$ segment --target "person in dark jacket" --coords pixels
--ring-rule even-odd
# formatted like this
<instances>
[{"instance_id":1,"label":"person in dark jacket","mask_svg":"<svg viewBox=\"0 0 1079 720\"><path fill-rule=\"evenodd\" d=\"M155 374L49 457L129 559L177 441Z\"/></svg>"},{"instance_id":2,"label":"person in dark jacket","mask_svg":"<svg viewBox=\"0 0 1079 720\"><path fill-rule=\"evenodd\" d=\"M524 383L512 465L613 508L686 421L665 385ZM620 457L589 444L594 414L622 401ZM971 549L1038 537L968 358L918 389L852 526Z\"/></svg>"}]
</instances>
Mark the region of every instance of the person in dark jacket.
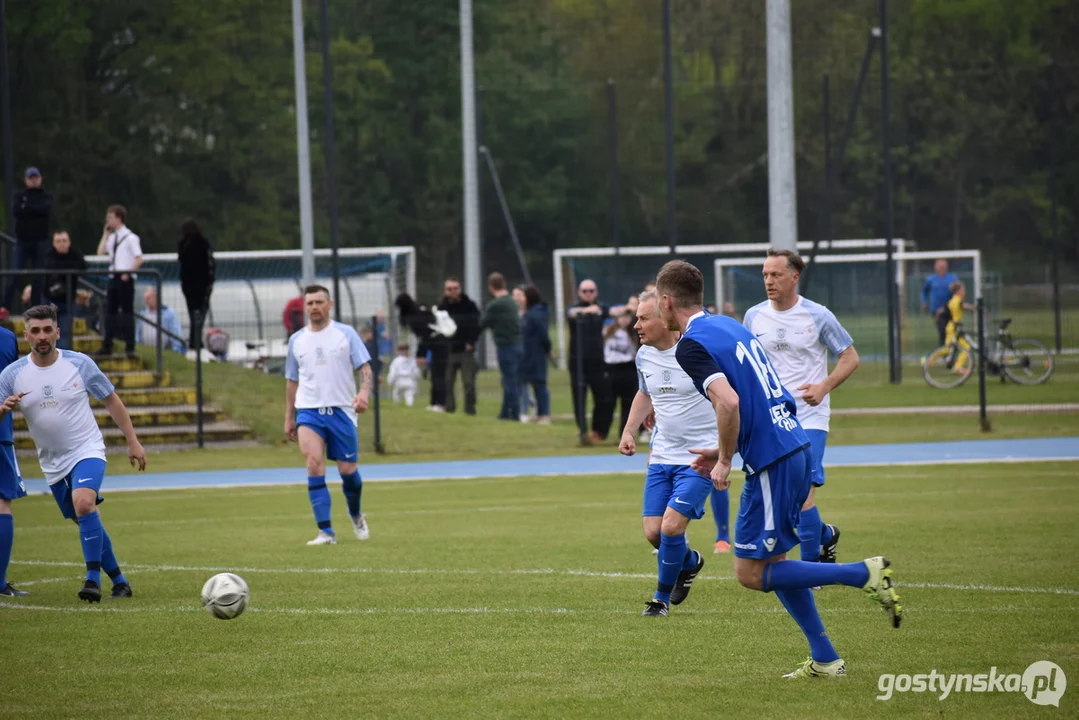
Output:
<instances>
[{"instance_id":1,"label":"person in dark jacket","mask_svg":"<svg viewBox=\"0 0 1079 720\"><path fill-rule=\"evenodd\" d=\"M451 340L446 379L446 411L452 414L456 410L455 387L456 376L459 369L461 375L464 395L465 413L470 416L476 414L476 377L478 369L475 353L475 347L480 334L479 324L480 312L476 305L462 290L460 281L452 276L445 281L443 298L437 309L447 311L457 325L456 332Z\"/></svg>"},{"instance_id":2,"label":"person in dark jacket","mask_svg":"<svg viewBox=\"0 0 1079 720\"><path fill-rule=\"evenodd\" d=\"M58 345L61 349L74 349L72 330L76 301L77 276L68 274L46 275L45 284L46 300L56 306L60 333ZM87 271L87 263L82 253L73 246L68 231L60 229L54 233L51 248L46 256L45 268L49 270L72 270Z\"/></svg>"},{"instance_id":3,"label":"person in dark jacket","mask_svg":"<svg viewBox=\"0 0 1079 720\"><path fill-rule=\"evenodd\" d=\"M416 356L421 364L426 361L429 365L431 386L430 404L427 409L436 412L444 412L446 403L446 369L450 352L450 340L435 331L435 318L433 312L426 306L418 304L408 293L401 293L395 301L402 325L409 328L419 341ZM431 358L427 360L429 352Z\"/></svg>"},{"instance_id":4,"label":"person in dark jacket","mask_svg":"<svg viewBox=\"0 0 1079 720\"><path fill-rule=\"evenodd\" d=\"M15 192L12 199L14 214L14 234L17 240L12 259L11 269L43 269L50 244L50 224L54 198L42 188L43 178L37 167L28 167L24 175L25 189ZM18 277L9 276L1 310L6 311L12 307L16 289L21 286ZM32 283L31 305L38 304L43 297L43 276L33 276Z\"/></svg>"},{"instance_id":5,"label":"person in dark jacket","mask_svg":"<svg viewBox=\"0 0 1079 720\"><path fill-rule=\"evenodd\" d=\"M201 337L201 327L206 317L215 278L215 264L211 244L202 234L200 228L194 220L189 218L183 222L181 229L182 237L178 245L178 259L180 267L181 288L186 300L190 324L190 348L199 349Z\"/></svg>"},{"instance_id":6,"label":"person in dark jacket","mask_svg":"<svg viewBox=\"0 0 1079 720\"><path fill-rule=\"evenodd\" d=\"M517 306L508 290L504 276L495 271L488 276L488 291L494 299L485 307L480 323L480 331L490 329L496 349L503 390L503 399L498 419L518 421L520 412L519 395L520 391L519 368L522 354L521 337L521 328L518 316Z\"/></svg>"},{"instance_id":7,"label":"person in dark jacket","mask_svg":"<svg viewBox=\"0 0 1079 720\"><path fill-rule=\"evenodd\" d=\"M523 355L519 371L522 388L526 385L531 385L535 396L537 409L537 423L547 425L551 423L549 391L547 386L548 360L552 358L552 346L549 334L549 315L548 306L543 303L539 290L533 285L526 285L524 289L526 310L521 322Z\"/></svg>"},{"instance_id":8,"label":"person in dark jacket","mask_svg":"<svg viewBox=\"0 0 1079 720\"><path fill-rule=\"evenodd\" d=\"M613 405L604 356L603 328L610 310L599 302L597 284L589 278L581 282L578 289L579 301L567 311L569 339L569 366L576 418L583 443L604 441L609 432L613 416ZM593 405L591 433L586 435L587 389L592 391Z\"/></svg>"}]
</instances>

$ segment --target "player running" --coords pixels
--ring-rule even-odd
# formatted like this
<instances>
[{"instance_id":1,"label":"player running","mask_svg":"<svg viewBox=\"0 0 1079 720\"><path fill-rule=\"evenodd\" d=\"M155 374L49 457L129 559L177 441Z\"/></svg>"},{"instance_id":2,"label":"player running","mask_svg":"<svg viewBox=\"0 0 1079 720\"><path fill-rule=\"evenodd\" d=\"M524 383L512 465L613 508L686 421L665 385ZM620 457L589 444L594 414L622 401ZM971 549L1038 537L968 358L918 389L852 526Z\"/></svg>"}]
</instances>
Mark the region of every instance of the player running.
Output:
<instances>
[{"instance_id":1,"label":"player running","mask_svg":"<svg viewBox=\"0 0 1079 720\"><path fill-rule=\"evenodd\" d=\"M0 406L0 418L17 409L21 410L38 453L39 464L63 516L77 523L87 570L86 581L77 594L80 599L92 603L101 601L100 573L103 569L113 582L110 598L132 597L132 589L119 567L108 534L103 527L97 507L102 500L99 494L106 469L105 443L89 403L90 396L102 403L127 440L129 461L141 471L146 467L146 454L137 437L129 415L113 386L92 359L81 353L56 349L59 333L56 311L52 306L40 305L26 310L24 337L31 346L31 353L10 365L0 374L0 397L6 398Z\"/></svg>"},{"instance_id":2,"label":"player running","mask_svg":"<svg viewBox=\"0 0 1079 720\"><path fill-rule=\"evenodd\" d=\"M794 414L794 400L783 386L759 340L732 318L705 314L703 310L703 277L696 267L681 261L671 261L662 268L657 279L660 311L668 328L684 332L675 353L679 364L693 380L699 392L708 397L715 411L719 440L718 448L700 449L694 468L710 471L714 486L721 489L729 487L733 454L740 452L746 477L736 524L734 569L737 580L745 587L775 593L802 630L810 645L811 657L785 677L824 677L846 675L846 667L829 640L816 607L811 587L838 584L861 588L886 610L894 627L898 627L903 613L893 584L890 564L885 557L873 557L859 563L825 564L786 560L786 553L799 542L796 526L811 483L809 441Z\"/></svg>"},{"instance_id":3,"label":"player running","mask_svg":"<svg viewBox=\"0 0 1079 720\"><path fill-rule=\"evenodd\" d=\"M810 456L811 485L798 522L801 560L835 563L840 530L832 525L822 524L819 511L815 504L815 489L825 484L823 458L829 430L830 410L830 392L847 380L859 365L859 357L849 333L843 328L829 309L797 294L797 283L806 265L799 255L789 250L769 249L763 267L763 277L768 299L746 311L743 323L756 337L766 351L781 381L795 399L798 419L811 443ZM838 357L835 369L828 374L828 351Z\"/></svg>"},{"instance_id":4,"label":"player running","mask_svg":"<svg viewBox=\"0 0 1079 720\"><path fill-rule=\"evenodd\" d=\"M357 540L368 540L369 532L365 516L361 511L362 481L358 468L357 414L367 410L373 377L369 353L355 330L345 324L329 320L333 305L328 289L317 284L304 288L303 297L309 324L290 337L286 361L286 413L283 432L290 441L298 441L306 462L309 497L319 532L307 545L337 544L331 520L331 497L326 485L326 459L337 461L344 494ZM357 394L354 370L360 373L360 389Z\"/></svg>"},{"instance_id":5,"label":"player running","mask_svg":"<svg viewBox=\"0 0 1079 720\"><path fill-rule=\"evenodd\" d=\"M14 521L12 513L11 502L26 495L15 452L13 436L13 421L11 415L6 415L0 421L0 597L24 597L30 593L18 590L7 580L6 572L10 562L14 537ZM5 328L0 328L0 372L18 359L18 344L14 333Z\"/></svg>"},{"instance_id":6,"label":"player running","mask_svg":"<svg viewBox=\"0 0 1079 720\"><path fill-rule=\"evenodd\" d=\"M695 458L691 448L717 445L715 417L710 405L696 390L691 379L679 366L675 357L679 334L668 330L659 314L655 291L648 291L640 296L635 327L643 344L636 354L639 385L619 447L621 454L629 456L636 452L635 430L650 413L655 412L655 422L644 491L643 522L645 537L658 551L658 580L656 592L643 611L643 616L668 616L670 606L684 602L704 563L702 554L688 547L685 532L690 520L701 518L713 487L710 479L690 467Z\"/></svg>"}]
</instances>

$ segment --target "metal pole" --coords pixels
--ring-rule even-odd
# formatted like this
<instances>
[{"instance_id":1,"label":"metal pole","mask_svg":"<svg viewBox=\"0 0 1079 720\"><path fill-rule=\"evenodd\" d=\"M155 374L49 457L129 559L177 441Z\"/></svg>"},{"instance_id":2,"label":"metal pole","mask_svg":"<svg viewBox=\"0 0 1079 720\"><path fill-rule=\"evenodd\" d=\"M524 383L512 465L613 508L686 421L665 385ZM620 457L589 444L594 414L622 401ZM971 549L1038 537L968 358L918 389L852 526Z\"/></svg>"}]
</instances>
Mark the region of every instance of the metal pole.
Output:
<instances>
[{"instance_id":1,"label":"metal pole","mask_svg":"<svg viewBox=\"0 0 1079 720\"><path fill-rule=\"evenodd\" d=\"M589 440L587 419L586 380L584 371L583 316L579 313L575 320L574 327L577 355L576 359L577 381L575 388L576 396L575 408L579 408L579 440L582 445L590 444Z\"/></svg>"},{"instance_id":2,"label":"metal pole","mask_svg":"<svg viewBox=\"0 0 1079 720\"><path fill-rule=\"evenodd\" d=\"M201 308L196 311L193 320L196 324L196 338L197 342L195 350L196 356L196 412L197 434L197 445L201 450L204 446L204 418L203 409L204 405L202 371L202 359L201 355L202 345L201 337L203 320L203 312Z\"/></svg>"},{"instance_id":3,"label":"metal pole","mask_svg":"<svg viewBox=\"0 0 1079 720\"><path fill-rule=\"evenodd\" d=\"M5 229L13 235L13 209L14 173L9 70L7 51L6 24L6 0L0 0L0 84L0 121L2 138ZM7 247L7 243L0 243L2 255L0 259L3 267L10 267L10 257L11 249ZM9 277L7 282L16 282L16 277ZM1 285L6 286L6 282Z\"/></svg>"},{"instance_id":4,"label":"metal pole","mask_svg":"<svg viewBox=\"0 0 1079 720\"><path fill-rule=\"evenodd\" d=\"M335 320L341 322L339 258L337 178L335 168L335 148L333 110L333 87L332 62L330 48L327 0L320 0L321 43L323 72L325 124L325 145L330 222L331 260Z\"/></svg>"},{"instance_id":5,"label":"metal pole","mask_svg":"<svg viewBox=\"0 0 1079 720\"><path fill-rule=\"evenodd\" d=\"M790 0L766 0L767 53L767 98L770 243L776 248L795 250L798 237L795 168L793 93L791 52Z\"/></svg>"},{"instance_id":6,"label":"metal pole","mask_svg":"<svg viewBox=\"0 0 1079 720\"><path fill-rule=\"evenodd\" d=\"M527 284L532 284L532 280L510 210L506 201L497 170L489 151L485 146L481 146L479 152L484 158L493 182L497 198L500 204L518 259L523 278Z\"/></svg>"},{"instance_id":7,"label":"metal pole","mask_svg":"<svg viewBox=\"0 0 1079 720\"><path fill-rule=\"evenodd\" d=\"M830 115L830 77L828 73L824 73L822 77L823 107L823 122L826 182L822 226L823 239L830 245L833 235L832 218L834 199L834 184L832 176L832 161ZM834 299L834 283L830 272L827 281L827 287L828 307L832 306Z\"/></svg>"},{"instance_id":8,"label":"metal pole","mask_svg":"<svg viewBox=\"0 0 1079 720\"><path fill-rule=\"evenodd\" d=\"M979 411L981 430L987 432L992 429L987 414L986 364L985 325L985 308L983 298L979 296L976 301L977 325L977 341L978 345L977 356L977 364L979 395Z\"/></svg>"},{"instance_id":9,"label":"metal pole","mask_svg":"<svg viewBox=\"0 0 1079 720\"><path fill-rule=\"evenodd\" d=\"M881 67L881 93L882 153L885 232L886 249L887 305L888 317L890 382L898 385L902 378L900 330L897 320L895 268L893 241L894 231L892 177L890 143L890 97L887 36L887 0L879 0L879 8Z\"/></svg>"},{"instance_id":10,"label":"metal pole","mask_svg":"<svg viewBox=\"0 0 1079 720\"><path fill-rule=\"evenodd\" d=\"M677 229L675 195L674 137L673 133L674 115L672 43L671 38L671 0L663 0L662 9L662 21L664 77L665 133L665 152L667 191L666 196L668 241L672 255L676 253L677 239Z\"/></svg>"},{"instance_id":11,"label":"metal pole","mask_svg":"<svg viewBox=\"0 0 1079 720\"><path fill-rule=\"evenodd\" d=\"M620 249L620 177L618 157L617 120L616 87L613 78L609 78L606 87L606 94L608 109L608 134L609 156L611 238L615 251L615 259L612 285L618 289L618 272Z\"/></svg>"},{"instance_id":12,"label":"metal pole","mask_svg":"<svg viewBox=\"0 0 1079 720\"><path fill-rule=\"evenodd\" d=\"M153 274L157 299L156 316L157 329L156 336L156 366L158 375L163 372L163 342L165 337L163 329L162 316L162 282L160 273L154 270ZM125 348L125 351L129 354L134 351L134 348ZM134 279L132 276L132 284L134 284Z\"/></svg>"},{"instance_id":13,"label":"metal pole","mask_svg":"<svg viewBox=\"0 0 1079 720\"><path fill-rule=\"evenodd\" d=\"M372 392L372 400L374 435L373 441L375 450L377 454L384 454L384 450L381 435L380 390L380 377L381 365L376 353L376 357L372 358L372 369L373 373ZM371 317L371 326L376 345L379 339L377 315Z\"/></svg>"},{"instance_id":14,"label":"metal pole","mask_svg":"<svg viewBox=\"0 0 1079 720\"><path fill-rule=\"evenodd\" d=\"M479 230L478 175L473 50L472 0L459 0L461 59L462 133L464 203L464 280L465 292L475 300L482 297L481 258Z\"/></svg>"},{"instance_id":15,"label":"metal pole","mask_svg":"<svg viewBox=\"0 0 1079 720\"><path fill-rule=\"evenodd\" d=\"M1054 320L1055 348L1057 354L1062 353L1062 310L1061 305L1059 267L1062 262L1058 228L1058 214L1056 174L1057 170L1056 145L1058 127L1057 123L1058 113L1056 86L1056 64L1051 61L1049 71L1050 119L1048 136L1049 140L1049 172L1048 177L1050 202L1052 254L1051 272L1052 292L1052 304Z\"/></svg>"},{"instance_id":16,"label":"metal pole","mask_svg":"<svg viewBox=\"0 0 1079 720\"><path fill-rule=\"evenodd\" d=\"M296 117L301 243L302 255L301 269L303 285L313 284L315 275L314 241L307 98L302 0L292 0L292 11Z\"/></svg>"}]
</instances>

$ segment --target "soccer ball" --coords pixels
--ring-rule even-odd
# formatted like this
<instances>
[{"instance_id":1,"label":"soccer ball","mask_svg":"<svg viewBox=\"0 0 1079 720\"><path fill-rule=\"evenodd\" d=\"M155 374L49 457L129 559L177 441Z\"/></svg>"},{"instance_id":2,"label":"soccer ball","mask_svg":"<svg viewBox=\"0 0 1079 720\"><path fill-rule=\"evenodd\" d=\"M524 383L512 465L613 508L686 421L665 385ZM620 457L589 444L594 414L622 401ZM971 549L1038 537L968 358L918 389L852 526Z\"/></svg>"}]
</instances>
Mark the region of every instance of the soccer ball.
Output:
<instances>
[{"instance_id":1,"label":"soccer ball","mask_svg":"<svg viewBox=\"0 0 1079 720\"><path fill-rule=\"evenodd\" d=\"M249 595L248 585L242 578L233 573L220 573L210 578L203 587L201 596L203 606L214 618L229 620L237 617L244 611Z\"/></svg>"}]
</instances>

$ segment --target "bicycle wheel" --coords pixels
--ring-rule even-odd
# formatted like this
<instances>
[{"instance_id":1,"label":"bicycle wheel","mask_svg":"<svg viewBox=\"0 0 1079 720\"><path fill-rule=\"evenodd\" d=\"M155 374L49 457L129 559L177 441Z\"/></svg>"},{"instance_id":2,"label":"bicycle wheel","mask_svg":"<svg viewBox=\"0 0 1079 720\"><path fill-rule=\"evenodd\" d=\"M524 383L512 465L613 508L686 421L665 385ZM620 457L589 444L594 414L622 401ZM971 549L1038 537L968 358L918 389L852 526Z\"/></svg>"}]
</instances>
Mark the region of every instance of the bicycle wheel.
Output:
<instances>
[{"instance_id":1,"label":"bicycle wheel","mask_svg":"<svg viewBox=\"0 0 1079 720\"><path fill-rule=\"evenodd\" d=\"M947 389L956 387L962 384L973 374L970 370L973 365L973 353L967 352L966 367L962 370L956 368L957 348L945 345L938 348L923 360L923 374L926 381L930 386L941 389Z\"/></svg>"},{"instance_id":2,"label":"bicycle wheel","mask_svg":"<svg viewBox=\"0 0 1079 720\"><path fill-rule=\"evenodd\" d=\"M1054 359L1047 347L1039 341L1031 339L1014 339L1009 347L1003 349L1002 356L1002 364L1003 370L1007 377L1017 383L1025 385L1035 385L1045 382L1052 374L1054 367Z\"/></svg>"}]
</instances>

